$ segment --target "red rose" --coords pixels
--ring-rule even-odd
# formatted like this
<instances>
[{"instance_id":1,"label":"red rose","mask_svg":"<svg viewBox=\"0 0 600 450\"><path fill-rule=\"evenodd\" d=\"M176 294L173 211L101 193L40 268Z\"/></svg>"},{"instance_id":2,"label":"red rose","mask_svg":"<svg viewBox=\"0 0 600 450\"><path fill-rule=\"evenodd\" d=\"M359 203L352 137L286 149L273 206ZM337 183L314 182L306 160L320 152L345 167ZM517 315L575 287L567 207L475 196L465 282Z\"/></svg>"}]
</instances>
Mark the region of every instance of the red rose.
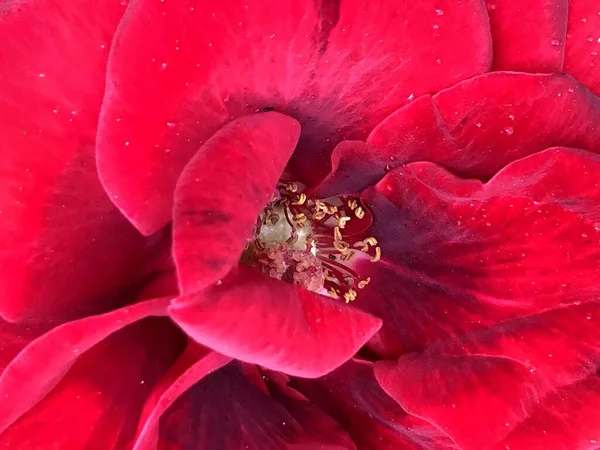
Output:
<instances>
[{"instance_id":1,"label":"red rose","mask_svg":"<svg viewBox=\"0 0 600 450\"><path fill-rule=\"evenodd\" d=\"M600 183L600 6L597 1L424 0L420 1L299 0L202 2L189 0L92 1L88 0L8 0L0 6L0 267L0 446L18 449L425 449L438 450L595 449L600 441Z\"/></svg>"}]
</instances>

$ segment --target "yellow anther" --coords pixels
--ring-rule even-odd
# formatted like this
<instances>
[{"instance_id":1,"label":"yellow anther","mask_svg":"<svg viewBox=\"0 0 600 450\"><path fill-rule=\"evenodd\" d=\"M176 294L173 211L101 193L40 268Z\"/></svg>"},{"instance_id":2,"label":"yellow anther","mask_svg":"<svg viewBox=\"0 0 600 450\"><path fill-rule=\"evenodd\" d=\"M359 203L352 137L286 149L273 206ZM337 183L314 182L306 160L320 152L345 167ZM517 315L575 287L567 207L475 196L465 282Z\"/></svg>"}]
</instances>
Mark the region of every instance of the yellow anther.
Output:
<instances>
[{"instance_id":1,"label":"yellow anther","mask_svg":"<svg viewBox=\"0 0 600 450\"><path fill-rule=\"evenodd\" d=\"M363 289L368 285L372 278L368 277L366 279L362 280L358 283L358 287L359 289Z\"/></svg>"},{"instance_id":2,"label":"yellow anther","mask_svg":"<svg viewBox=\"0 0 600 450\"><path fill-rule=\"evenodd\" d=\"M303 205L306 201L307 198L305 193L301 193L296 201L292 202L292 204L297 205Z\"/></svg>"},{"instance_id":3,"label":"yellow anther","mask_svg":"<svg viewBox=\"0 0 600 450\"><path fill-rule=\"evenodd\" d=\"M338 294L334 288L332 287L330 288L329 288L328 292L332 298L336 299L338 298Z\"/></svg>"},{"instance_id":4,"label":"yellow anther","mask_svg":"<svg viewBox=\"0 0 600 450\"><path fill-rule=\"evenodd\" d=\"M321 220L326 217L326 212L322 211L319 211L312 215L313 220Z\"/></svg>"},{"instance_id":5,"label":"yellow anther","mask_svg":"<svg viewBox=\"0 0 600 450\"><path fill-rule=\"evenodd\" d=\"M328 209L328 207L326 204L319 200L316 200L315 203L315 209L318 211L322 211L326 213Z\"/></svg>"},{"instance_id":6,"label":"yellow anther","mask_svg":"<svg viewBox=\"0 0 600 450\"><path fill-rule=\"evenodd\" d=\"M348 303L355 300L357 295L357 292L353 289L349 289L344 295L345 302Z\"/></svg>"},{"instance_id":7,"label":"yellow anther","mask_svg":"<svg viewBox=\"0 0 600 450\"><path fill-rule=\"evenodd\" d=\"M358 248L360 251L365 252L368 250L369 246L363 241L358 241L353 244L353 247Z\"/></svg>"},{"instance_id":8,"label":"yellow anther","mask_svg":"<svg viewBox=\"0 0 600 450\"><path fill-rule=\"evenodd\" d=\"M337 241L342 241L343 239L343 237L341 233L340 228L341 227L338 226L334 227L334 240Z\"/></svg>"},{"instance_id":9,"label":"yellow anther","mask_svg":"<svg viewBox=\"0 0 600 450\"><path fill-rule=\"evenodd\" d=\"M341 260L345 261L349 261L355 254L355 252L353 251L348 251L346 250L342 253L344 253L341 258Z\"/></svg>"},{"instance_id":10,"label":"yellow anther","mask_svg":"<svg viewBox=\"0 0 600 450\"><path fill-rule=\"evenodd\" d=\"M348 250L349 246L349 244L343 241L334 241L333 245L335 249L341 253L341 254L345 254Z\"/></svg>"},{"instance_id":11,"label":"yellow anther","mask_svg":"<svg viewBox=\"0 0 600 450\"><path fill-rule=\"evenodd\" d=\"M381 248L379 247L375 247L375 255L369 260L372 262L378 262L381 258Z\"/></svg>"},{"instance_id":12,"label":"yellow anther","mask_svg":"<svg viewBox=\"0 0 600 450\"><path fill-rule=\"evenodd\" d=\"M352 210L356 209L358 205L357 201L353 199L349 199L347 203L348 207Z\"/></svg>"},{"instance_id":13,"label":"yellow anther","mask_svg":"<svg viewBox=\"0 0 600 450\"><path fill-rule=\"evenodd\" d=\"M362 207L358 206L354 211L355 214L357 218L361 219L365 216L365 212Z\"/></svg>"},{"instance_id":14,"label":"yellow anther","mask_svg":"<svg viewBox=\"0 0 600 450\"><path fill-rule=\"evenodd\" d=\"M298 189L298 187L297 183L295 183L291 182L293 183L288 183L286 186L286 190L287 190L293 193L296 193Z\"/></svg>"},{"instance_id":15,"label":"yellow anther","mask_svg":"<svg viewBox=\"0 0 600 450\"><path fill-rule=\"evenodd\" d=\"M337 220L337 225L338 225L340 229L344 229L346 225L347 222L351 220L351 218L349 217L338 217Z\"/></svg>"},{"instance_id":16,"label":"yellow anther","mask_svg":"<svg viewBox=\"0 0 600 450\"><path fill-rule=\"evenodd\" d=\"M327 209L327 213L331 215L332 215L338 212L338 210L337 206L329 206Z\"/></svg>"},{"instance_id":17,"label":"yellow anther","mask_svg":"<svg viewBox=\"0 0 600 450\"><path fill-rule=\"evenodd\" d=\"M299 213L294 216L294 219L299 226L305 222L306 222L307 218L305 214L303 213Z\"/></svg>"},{"instance_id":18,"label":"yellow anther","mask_svg":"<svg viewBox=\"0 0 600 450\"><path fill-rule=\"evenodd\" d=\"M375 246L377 245L378 241L373 237L369 237L365 239L364 238L363 242L368 245Z\"/></svg>"}]
</instances>

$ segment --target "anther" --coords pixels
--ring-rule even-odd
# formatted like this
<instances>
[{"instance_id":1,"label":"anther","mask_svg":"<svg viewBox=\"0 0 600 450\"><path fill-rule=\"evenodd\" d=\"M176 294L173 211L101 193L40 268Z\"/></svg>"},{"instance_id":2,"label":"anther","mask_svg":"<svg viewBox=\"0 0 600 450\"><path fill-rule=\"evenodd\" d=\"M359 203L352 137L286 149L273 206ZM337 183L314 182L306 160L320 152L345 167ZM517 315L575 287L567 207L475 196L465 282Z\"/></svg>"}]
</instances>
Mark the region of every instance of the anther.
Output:
<instances>
[{"instance_id":1,"label":"anther","mask_svg":"<svg viewBox=\"0 0 600 450\"><path fill-rule=\"evenodd\" d=\"M368 277L366 279L362 280L358 283L358 287L359 289L363 289L368 285L372 278Z\"/></svg>"},{"instance_id":2,"label":"anther","mask_svg":"<svg viewBox=\"0 0 600 450\"><path fill-rule=\"evenodd\" d=\"M352 210L356 209L358 205L358 202L356 200L352 199L349 199L347 203L348 207Z\"/></svg>"},{"instance_id":3,"label":"anther","mask_svg":"<svg viewBox=\"0 0 600 450\"><path fill-rule=\"evenodd\" d=\"M353 247L357 248L361 251L364 252L368 251L369 246L363 241L358 241L353 244Z\"/></svg>"},{"instance_id":4,"label":"anther","mask_svg":"<svg viewBox=\"0 0 600 450\"><path fill-rule=\"evenodd\" d=\"M350 303L350 302L355 300L357 295L357 292L353 289L349 289L344 295L345 303Z\"/></svg>"},{"instance_id":5,"label":"anther","mask_svg":"<svg viewBox=\"0 0 600 450\"><path fill-rule=\"evenodd\" d=\"M349 217L338 217L337 220L337 224L340 229L344 229L346 225L347 222L351 220L351 218Z\"/></svg>"},{"instance_id":6,"label":"anther","mask_svg":"<svg viewBox=\"0 0 600 450\"><path fill-rule=\"evenodd\" d=\"M375 247L375 255L369 260L372 262L378 262L381 258L381 248L379 247Z\"/></svg>"},{"instance_id":7,"label":"anther","mask_svg":"<svg viewBox=\"0 0 600 450\"><path fill-rule=\"evenodd\" d=\"M376 246L378 242L375 237L370 236L372 237L368 237L362 241L365 243L365 244L373 246Z\"/></svg>"},{"instance_id":8,"label":"anther","mask_svg":"<svg viewBox=\"0 0 600 450\"><path fill-rule=\"evenodd\" d=\"M298 199L291 203L294 205L303 205L306 201L307 198L305 193L301 193L298 198Z\"/></svg>"},{"instance_id":9,"label":"anther","mask_svg":"<svg viewBox=\"0 0 600 450\"><path fill-rule=\"evenodd\" d=\"M337 299L338 297L338 295L336 291L332 286L331 288L329 288L328 292L331 296L332 298Z\"/></svg>"},{"instance_id":10,"label":"anther","mask_svg":"<svg viewBox=\"0 0 600 450\"><path fill-rule=\"evenodd\" d=\"M362 207L358 206L354 211L355 214L358 219L362 219L365 215L365 212Z\"/></svg>"},{"instance_id":11,"label":"anther","mask_svg":"<svg viewBox=\"0 0 600 450\"><path fill-rule=\"evenodd\" d=\"M341 227L338 226L334 227L334 239L337 241L342 241L343 239L343 237L341 233L340 228Z\"/></svg>"},{"instance_id":12,"label":"anther","mask_svg":"<svg viewBox=\"0 0 600 450\"><path fill-rule=\"evenodd\" d=\"M296 193L298 189L298 187L297 183L295 183L291 182L293 183L288 183L286 186L286 190L287 190L293 193Z\"/></svg>"}]
</instances>

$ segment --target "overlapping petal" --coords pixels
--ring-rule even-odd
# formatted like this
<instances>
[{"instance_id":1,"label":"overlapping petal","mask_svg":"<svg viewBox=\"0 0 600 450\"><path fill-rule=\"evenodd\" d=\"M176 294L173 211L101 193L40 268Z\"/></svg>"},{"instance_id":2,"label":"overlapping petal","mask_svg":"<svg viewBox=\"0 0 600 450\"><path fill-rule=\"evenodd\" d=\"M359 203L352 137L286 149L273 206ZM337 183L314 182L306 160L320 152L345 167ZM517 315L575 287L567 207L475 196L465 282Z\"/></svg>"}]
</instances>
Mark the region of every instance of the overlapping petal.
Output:
<instances>
[{"instance_id":1,"label":"overlapping petal","mask_svg":"<svg viewBox=\"0 0 600 450\"><path fill-rule=\"evenodd\" d=\"M491 39L485 5L479 0L443 0L414 2L347 0L334 2L299 0L286 2L274 11L269 1L208 3L189 0L176 2L147 0L137 0L132 3L121 26L111 53L106 96L100 119L98 148L99 168L103 182L115 202L138 229L147 234L161 227L170 220L173 191L179 174L200 145L228 121L268 107L297 118L303 126L303 136L293 164L301 179L315 181L326 174L331 149L343 138L363 138L383 118L415 96L436 91L489 69L491 62ZM470 36L457 46L457 34Z\"/></svg>"},{"instance_id":2,"label":"overlapping petal","mask_svg":"<svg viewBox=\"0 0 600 450\"><path fill-rule=\"evenodd\" d=\"M0 403L0 432L6 428L51 391L61 380L81 355L119 330L139 320L152 316L165 316L170 297L144 301L115 311L66 323L44 334L31 342L19 352L3 371L0 377L0 397L11 400ZM171 345L173 352L177 353L176 340L167 339L168 328L165 332L164 345ZM154 332L159 333L161 328L155 325Z\"/></svg>"},{"instance_id":3,"label":"overlapping petal","mask_svg":"<svg viewBox=\"0 0 600 450\"><path fill-rule=\"evenodd\" d=\"M274 111L244 117L230 123L213 136L198 152L188 165L177 184L173 223L173 250L180 286L183 292L193 292L208 286L224 276L235 266L251 236L258 215L270 200L285 166L295 147L300 133L298 121Z\"/></svg>"},{"instance_id":4,"label":"overlapping petal","mask_svg":"<svg viewBox=\"0 0 600 450\"><path fill-rule=\"evenodd\" d=\"M322 408L340 422L351 436L358 449L365 450L455 450L459 449L444 433L431 424L407 413L390 397L380 387L373 373L373 364L365 361L350 361L327 375L317 380L309 380L293 379L290 384L304 394L309 400Z\"/></svg>"},{"instance_id":5,"label":"overlapping petal","mask_svg":"<svg viewBox=\"0 0 600 450\"><path fill-rule=\"evenodd\" d=\"M326 436L315 433L310 428L296 408L290 407L276 401L263 386L259 386L249 381L239 363L232 363L214 373L210 374L180 397L164 415L161 421L159 449L189 448L235 450L242 448L253 450L305 449L348 450L347 441L339 431ZM317 428L321 425L316 423L312 425Z\"/></svg>"},{"instance_id":6,"label":"overlapping petal","mask_svg":"<svg viewBox=\"0 0 600 450\"><path fill-rule=\"evenodd\" d=\"M45 0L36 2L4 1L0 21L1 58L0 75L0 172L0 265L4 274L0 279L0 315L7 319L64 320L104 311L112 306L108 299L123 284L131 281L135 264L139 266L146 243L110 202L99 181L95 166L94 147L97 120L105 84L105 69L112 36L125 7L118 0L107 0L103 2Z\"/></svg>"},{"instance_id":7,"label":"overlapping petal","mask_svg":"<svg viewBox=\"0 0 600 450\"><path fill-rule=\"evenodd\" d=\"M203 291L180 297L173 302L169 309L170 316L197 342L230 357L294 375L305 377L318 377L334 369L352 357L370 337L377 332L381 325L381 320L335 300L308 291L298 286L263 276L252 268L241 265L218 284Z\"/></svg>"},{"instance_id":8,"label":"overlapping petal","mask_svg":"<svg viewBox=\"0 0 600 450\"><path fill-rule=\"evenodd\" d=\"M144 401L153 387L177 357L184 342L181 333L164 318L149 318L118 331L75 360L67 374L57 383L55 388L38 403L0 435L0 443L3 447L24 449L45 448L52 447L70 449L93 448L130 448ZM19 391L11 391L11 402L19 402ZM51 362L53 354L49 353L39 361ZM3 409L7 402L3 394Z\"/></svg>"},{"instance_id":9,"label":"overlapping petal","mask_svg":"<svg viewBox=\"0 0 600 450\"><path fill-rule=\"evenodd\" d=\"M433 96L423 96L389 116L369 135L366 146L337 146L334 163L338 167L360 167L362 161L368 161L370 168L365 171L355 170L351 179L344 178L344 170L331 173L319 191L322 195L337 193L341 190L358 191L377 181L387 172L402 164L415 161L428 161L436 163L466 177L488 179L506 165L516 160L553 146L566 146L600 152L600 128L595 125L600 122L600 99L570 76L558 74L545 75L505 72L494 72L462 82Z\"/></svg>"},{"instance_id":10,"label":"overlapping petal","mask_svg":"<svg viewBox=\"0 0 600 450\"><path fill-rule=\"evenodd\" d=\"M386 320L376 350L391 356L418 349L439 339L545 310L595 299L599 292L600 224L599 218L600 190L595 181L600 174L599 156L580 150L554 148L528 157L509 165L487 183L457 178L438 166L428 163L414 163L395 170L363 196L363 201L373 210L375 219L373 233L380 241L383 252L382 262L376 265L367 263L359 269L372 274L373 281L361 295L363 307Z\"/></svg>"}]
</instances>

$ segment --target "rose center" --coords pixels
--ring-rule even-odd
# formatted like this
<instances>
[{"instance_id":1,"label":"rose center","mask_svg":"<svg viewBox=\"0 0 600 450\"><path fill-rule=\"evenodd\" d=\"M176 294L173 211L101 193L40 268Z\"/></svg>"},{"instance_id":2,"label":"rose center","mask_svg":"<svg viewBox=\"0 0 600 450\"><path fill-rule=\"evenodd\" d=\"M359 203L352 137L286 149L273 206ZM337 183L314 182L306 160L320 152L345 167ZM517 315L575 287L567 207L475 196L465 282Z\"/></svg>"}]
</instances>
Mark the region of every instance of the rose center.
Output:
<instances>
[{"instance_id":1,"label":"rose center","mask_svg":"<svg viewBox=\"0 0 600 450\"><path fill-rule=\"evenodd\" d=\"M363 206L358 198L349 196L332 197L327 199L312 199L307 197L299 183L279 183L277 191L257 219L252 238L243 254L243 261L256 267L268 276L301 286L309 290L335 298L342 298L348 303L355 300L359 290L363 289L372 281L370 277L360 277L356 268L361 261L377 262L381 257L381 250L375 237L368 234L373 221L372 213Z\"/></svg>"}]
</instances>

